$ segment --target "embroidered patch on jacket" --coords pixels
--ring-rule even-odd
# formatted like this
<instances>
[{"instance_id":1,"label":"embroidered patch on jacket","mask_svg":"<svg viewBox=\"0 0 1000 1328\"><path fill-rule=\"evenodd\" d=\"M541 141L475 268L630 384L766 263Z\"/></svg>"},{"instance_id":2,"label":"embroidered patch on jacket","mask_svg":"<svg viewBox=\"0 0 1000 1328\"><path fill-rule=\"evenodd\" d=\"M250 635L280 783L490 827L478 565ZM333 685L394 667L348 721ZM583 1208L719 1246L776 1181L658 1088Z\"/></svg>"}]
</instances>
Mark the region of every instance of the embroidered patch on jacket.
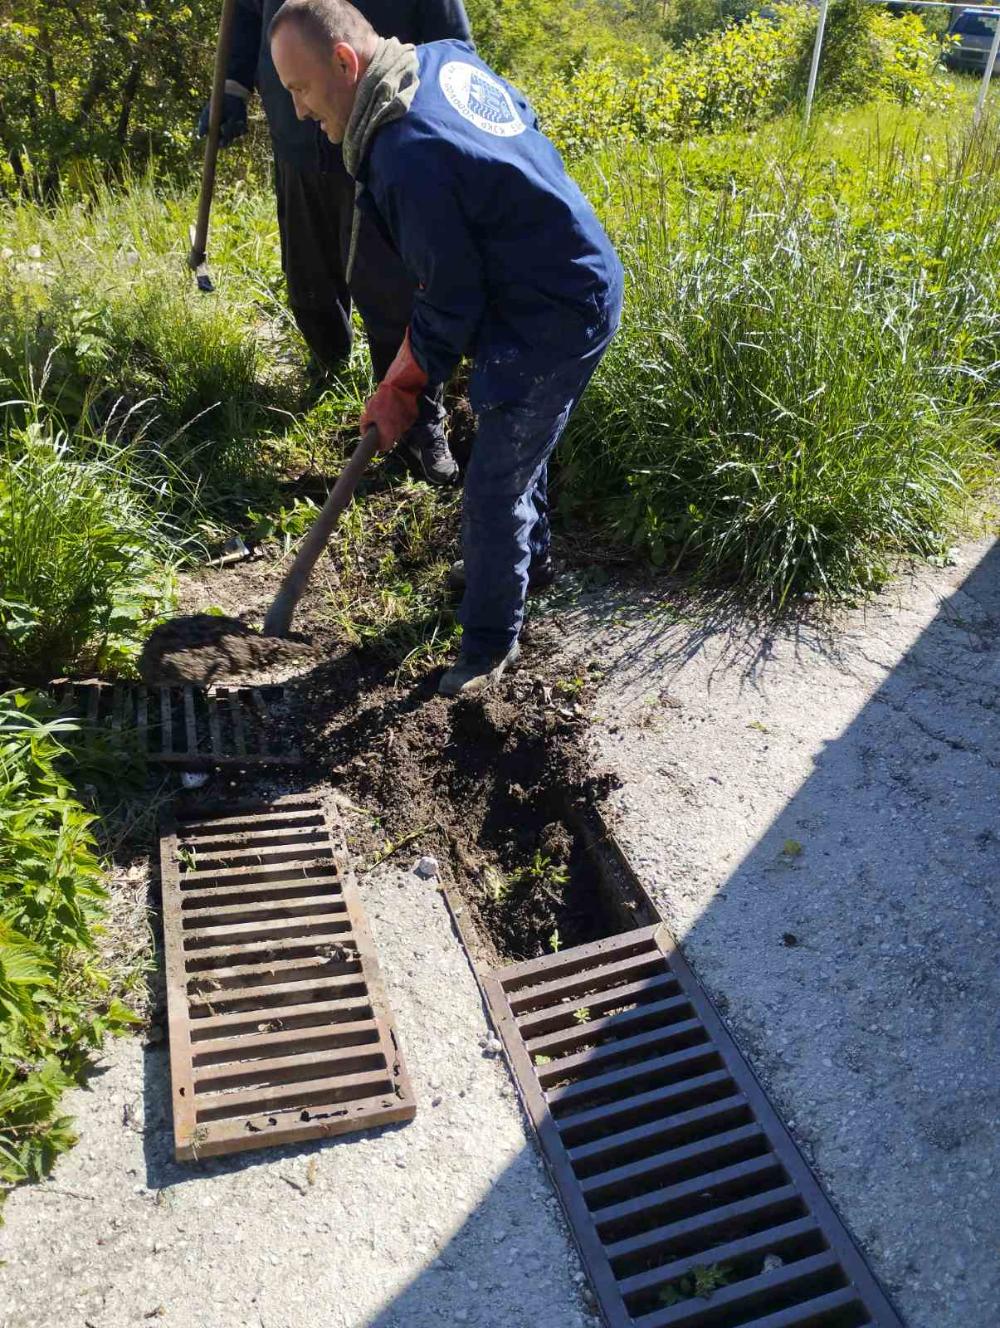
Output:
<instances>
[{"instance_id":1,"label":"embroidered patch on jacket","mask_svg":"<svg viewBox=\"0 0 1000 1328\"><path fill-rule=\"evenodd\" d=\"M527 127L519 115L507 89L483 70L466 62L452 61L442 66L439 75L440 86L449 103L465 118L485 132L501 137L513 137L523 132Z\"/></svg>"}]
</instances>

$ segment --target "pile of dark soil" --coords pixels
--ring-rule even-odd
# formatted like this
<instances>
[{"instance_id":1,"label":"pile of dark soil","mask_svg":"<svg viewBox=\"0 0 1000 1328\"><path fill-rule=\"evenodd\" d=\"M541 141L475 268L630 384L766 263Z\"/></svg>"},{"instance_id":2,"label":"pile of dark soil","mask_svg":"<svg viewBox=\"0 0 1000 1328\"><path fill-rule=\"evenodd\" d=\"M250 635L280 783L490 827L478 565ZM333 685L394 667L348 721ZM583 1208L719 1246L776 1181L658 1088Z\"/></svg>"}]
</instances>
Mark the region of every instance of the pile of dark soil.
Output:
<instances>
[{"instance_id":1,"label":"pile of dark soil","mask_svg":"<svg viewBox=\"0 0 1000 1328\"><path fill-rule=\"evenodd\" d=\"M293 660L307 649L307 644L296 640L262 636L240 620L225 616L201 613L175 618L157 626L146 641L138 664L144 681L152 685L192 684L198 686L226 683L239 675L268 668Z\"/></svg>"}]
</instances>

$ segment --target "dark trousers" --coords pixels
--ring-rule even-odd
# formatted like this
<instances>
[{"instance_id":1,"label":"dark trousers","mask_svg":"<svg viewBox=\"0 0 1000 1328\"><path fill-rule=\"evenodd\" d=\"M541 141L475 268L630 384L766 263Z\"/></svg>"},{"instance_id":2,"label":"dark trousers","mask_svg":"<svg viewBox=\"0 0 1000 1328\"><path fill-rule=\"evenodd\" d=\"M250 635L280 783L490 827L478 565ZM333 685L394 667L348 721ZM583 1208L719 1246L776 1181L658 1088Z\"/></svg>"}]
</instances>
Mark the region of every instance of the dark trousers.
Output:
<instances>
[{"instance_id":1,"label":"dark trousers","mask_svg":"<svg viewBox=\"0 0 1000 1328\"><path fill-rule=\"evenodd\" d=\"M547 465L571 414L587 386L618 326L620 301L609 310L608 329L584 352L566 357L562 364L544 374L528 376L521 398L481 408L464 490L462 522L462 547L465 569L465 592L457 615L463 628L463 650L474 655L497 657L506 654L518 637L523 621L530 566L548 556L550 537L547 486Z\"/></svg>"},{"instance_id":2,"label":"dark trousers","mask_svg":"<svg viewBox=\"0 0 1000 1328\"><path fill-rule=\"evenodd\" d=\"M291 312L312 353L325 370L333 370L349 356L352 342L351 307L356 304L367 334L375 379L381 381L402 343L411 315L415 286L398 255L371 221L362 215L353 270L349 286L345 276L354 212L354 184L344 172L307 171L277 160L275 164L275 186L282 261ZM429 389L421 403L419 423L437 423L443 416L441 388Z\"/></svg>"}]
</instances>

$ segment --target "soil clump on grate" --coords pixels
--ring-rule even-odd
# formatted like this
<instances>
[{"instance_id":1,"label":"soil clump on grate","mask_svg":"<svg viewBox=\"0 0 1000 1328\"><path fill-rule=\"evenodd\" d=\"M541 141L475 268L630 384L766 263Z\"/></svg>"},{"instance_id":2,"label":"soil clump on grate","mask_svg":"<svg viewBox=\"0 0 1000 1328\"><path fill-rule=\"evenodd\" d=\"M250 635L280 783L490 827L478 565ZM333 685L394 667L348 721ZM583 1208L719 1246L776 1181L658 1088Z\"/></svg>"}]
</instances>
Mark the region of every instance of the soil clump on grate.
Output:
<instances>
[{"instance_id":1,"label":"soil clump on grate","mask_svg":"<svg viewBox=\"0 0 1000 1328\"><path fill-rule=\"evenodd\" d=\"M155 685L183 684L206 685L290 661L303 654L308 647L300 641L263 636L238 619L205 613L200 613L173 619L156 627L145 644L139 666L144 682Z\"/></svg>"}]
</instances>

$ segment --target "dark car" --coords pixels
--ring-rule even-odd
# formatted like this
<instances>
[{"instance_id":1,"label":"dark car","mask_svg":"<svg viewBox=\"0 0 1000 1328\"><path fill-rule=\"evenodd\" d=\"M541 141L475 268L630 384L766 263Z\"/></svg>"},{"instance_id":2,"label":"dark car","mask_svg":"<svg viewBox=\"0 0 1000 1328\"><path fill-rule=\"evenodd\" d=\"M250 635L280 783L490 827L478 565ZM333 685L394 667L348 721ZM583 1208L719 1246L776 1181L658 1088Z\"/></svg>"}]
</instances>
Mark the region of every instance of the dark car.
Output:
<instances>
[{"instance_id":1,"label":"dark car","mask_svg":"<svg viewBox=\"0 0 1000 1328\"><path fill-rule=\"evenodd\" d=\"M954 39L945 50L944 61L949 70L982 74L985 70L998 21L997 10L988 11L983 9L968 8L962 10L949 24L949 36ZM995 60L991 74L991 78L996 75L999 62Z\"/></svg>"}]
</instances>

